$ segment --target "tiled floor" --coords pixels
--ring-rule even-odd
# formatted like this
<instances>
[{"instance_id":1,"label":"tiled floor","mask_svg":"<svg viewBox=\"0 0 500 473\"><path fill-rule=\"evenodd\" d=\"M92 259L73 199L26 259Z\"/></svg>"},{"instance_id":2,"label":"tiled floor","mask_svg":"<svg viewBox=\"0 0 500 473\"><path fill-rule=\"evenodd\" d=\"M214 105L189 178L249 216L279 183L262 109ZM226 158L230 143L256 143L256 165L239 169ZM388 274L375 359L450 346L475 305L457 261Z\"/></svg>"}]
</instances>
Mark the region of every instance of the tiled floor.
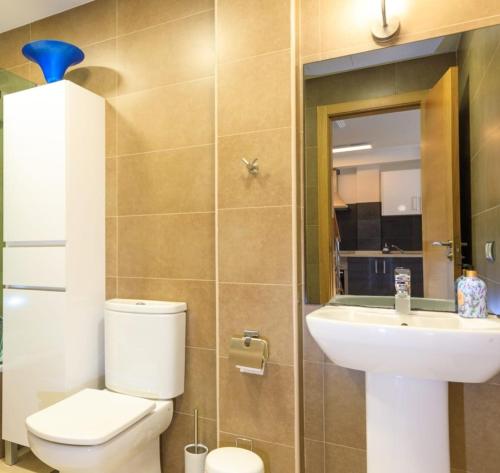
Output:
<instances>
[{"instance_id":1,"label":"tiled floor","mask_svg":"<svg viewBox=\"0 0 500 473\"><path fill-rule=\"evenodd\" d=\"M20 458L17 464L13 466L9 466L4 463L3 459L0 460L0 473L34 473L49 473L53 471L51 468L45 465L41 462L31 453L27 453Z\"/></svg>"}]
</instances>

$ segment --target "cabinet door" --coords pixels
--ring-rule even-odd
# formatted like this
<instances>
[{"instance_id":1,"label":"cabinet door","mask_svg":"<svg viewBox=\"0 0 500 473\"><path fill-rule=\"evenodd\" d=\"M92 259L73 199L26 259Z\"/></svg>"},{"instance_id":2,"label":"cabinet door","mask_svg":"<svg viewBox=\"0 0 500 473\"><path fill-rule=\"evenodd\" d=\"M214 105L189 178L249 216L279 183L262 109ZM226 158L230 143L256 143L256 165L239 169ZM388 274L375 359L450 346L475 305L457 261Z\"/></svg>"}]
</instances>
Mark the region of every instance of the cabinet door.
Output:
<instances>
[{"instance_id":1,"label":"cabinet door","mask_svg":"<svg viewBox=\"0 0 500 473\"><path fill-rule=\"evenodd\" d=\"M4 98L4 241L11 242L54 241L65 240L65 149L66 145L65 126L65 97L64 80L56 83L42 86L8 95Z\"/></svg>"},{"instance_id":2,"label":"cabinet door","mask_svg":"<svg viewBox=\"0 0 500 473\"><path fill-rule=\"evenodd\" d=\"M356 257L348 257L348 293L355 295L379 295L378 289L379 283L378 279L381 266L379 267L378 262L376 258Z\"/></svg>"},{"instance_id":3,"label":"cabinet door","mask_svg":"<svg viewBox=\"0 0 500 473\"><path fill-rule=\"evenodd\" d=\"M405 170L381 171L381 189L382 211L382 216L411 215L422 214L421 203L421 174L420 169L409 169Z\"/></svg>"},{"instance_id":4,"label":"cabinet door","mask_svg":"<svg viewBox=\"0 0 500 473\"><path fill-rule=\"evenodd\" d=\"M3 380L3 439L26 446L28 445L25 424L26 417L62 399L66 394L64 317L66 295L62 292L6 289L4 293L4 347Z\"/></svg>"},{"instance_id":5,"label":"cabinet door","mask_svg":"<svg viewBox=\"0 0 500 473\"><path fill-rule=\"evenodd\" d=\"M377 259L376 269L378 270L376 275L377 289L377 295L388 296L393 296L395 293L394 278L393 274L394 274L393 258L387 257L382 257Z\"/></svg>"}]
</instances>

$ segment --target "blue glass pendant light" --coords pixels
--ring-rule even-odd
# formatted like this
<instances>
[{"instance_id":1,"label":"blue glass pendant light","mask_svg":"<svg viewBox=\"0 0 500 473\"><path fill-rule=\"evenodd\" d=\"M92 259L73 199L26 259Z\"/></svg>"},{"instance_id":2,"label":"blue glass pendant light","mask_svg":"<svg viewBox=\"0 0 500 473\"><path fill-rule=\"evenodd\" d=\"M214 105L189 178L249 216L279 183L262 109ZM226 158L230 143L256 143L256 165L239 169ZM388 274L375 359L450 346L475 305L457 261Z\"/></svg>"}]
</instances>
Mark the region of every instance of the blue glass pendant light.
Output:
<instances>
[{"instance_id":1,"label":"blue glass pendant light","mask_svg":"<svg viewBox=\"0 0 500 473\"><path fill-rule=\"evenodd\" d=\"M28 43L22 48L22 52L25 57L39 65L47 82L50 83L62 80L68 67L82 62L85 57L83 51L74 45L62 41L52 40L39 40Z\"/></svg>"}]
</instances>

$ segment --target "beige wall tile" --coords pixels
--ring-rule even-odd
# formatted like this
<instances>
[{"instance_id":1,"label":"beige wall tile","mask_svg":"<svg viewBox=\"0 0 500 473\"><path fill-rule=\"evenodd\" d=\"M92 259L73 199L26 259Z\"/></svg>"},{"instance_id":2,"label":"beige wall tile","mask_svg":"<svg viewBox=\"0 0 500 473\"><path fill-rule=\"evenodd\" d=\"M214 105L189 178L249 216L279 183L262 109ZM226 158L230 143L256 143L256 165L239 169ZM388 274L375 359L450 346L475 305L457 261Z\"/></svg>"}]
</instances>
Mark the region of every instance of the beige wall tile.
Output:
<instances>
[{"instance_id":1,"label":"beige wall tile","mask_svg":"<svg viewBox=\"0 0 500 473\"><path fill-rule=\"evenodd\" d=\"M218 139L218 172L219 208L252 207L274 205L290 205L292 197L291 190L291 162L290 158L291 150L291 129L281 129L277 130L229 136ZM251 175L241 161L242 157L248 160L259 159L259 174L255 176Z\"/></svg>"},{"instance_id":2,"label":"beige wall tile","mask_svg":"<svg viewBox=\"0 0 500 473\"><path fill-rule=\"evenodd\" d=\"M116 114L115 103L112 99L106 101L105 112L105 126L106 130L105 139L105 152L107 157L111 157L116 156L116 148L117 150L116 141Z\"/></svg>"},{"instance_id":3,"label":"beige wall tile","mask_svg":"<svg viewBox=\"0 0 500 473\"><path fill-rule=\"evenodd\" d=\"M225 432L234 432L246 437L259 439L270 442L293 446L294 434L293 367L273 364L268 364L264 376L258 376L240 373L233 363L225 358L220 358L219 401L220 422L219 429Z\"/></svg>"},{"instance_id":4,"label":"beige wall tile","mask_svg":"<svg viewBox=\"0 0 500 473\"><path fill-rule=\"evenodd\" d=\"M214 53L213 49L214 39L214 17L213 10L176 21L168 23L117 38L117 60L120 79L117 91L121 94L201 78L214 75Z\"/></svg>"},{"instance_id":5,"label":"beige wall tile","mask_svg":"<svg viewBox=\"0 0 500 473\"><path fill-rule=\"evenodd\" d=\"M214 0L141 0L140 8L137 8L137 0L117 0L117 22L118 34L124 34L170 21L193 15L214 8Z\"/></svg>"},{"instance_id":6,"label":"beige wall tile","mask_svg":"<svg viewBox=\"0 0 500 473\"><path fill-rule=\"evenodd\" d=\"M30 67L30 63L26 63L18 66L15 66L6 70L9 73L15 74L17 76L27 80L31 82Z\"/></svg>"},{"instance_id":7,"label":"beige wall tile","mask_svg":"<svg viewBox=\"0 0 500 473\"><path fill-rule=\"evenodd\" d=\"M366 473L367 469L366 458L366 451L364 450L352 448L326 443L325 448L325 473Z\"/></svg>"},{"instance_id":8,"label":"beige wall tile","mask_svg":"<svg viewBox=\"0 0 500 473\"><path fill-rule=\"evenodd\" d=\"M174 279L193 279L214 280L214 215L210 213L180 214L133 217L118 217L118 234L119 242L118 255L119 259L118 270L118 276L135 277L156 277Z\"/></svg>"},{"instance_id":9,"label":"beige wall tile","mask_svg":"<svg viewBox=\"0 0 500 473\"><path fill-rule=\"evenodd\" d=\"M270 361L277 363L288 364L293 364L292 286L280 286L245 284L219 284L219 330L220 344L219 348L221 356L228 356L229 343L232 336L241 335L245 329L257 329L260 333L269 343Z\"/></svg>"},{"instance_id":10,"label":"beige wall tile","mask_svg":"<svg viewBox=\"0 0 500 473\"><path fill-rule=\"evenodd\" d=\"M266 0L257 0L250 2L243 0L218 0L218 60L224 62L257 55L264 53L286 49L290 48L290 0L274 0L270 2Z\"/></svg>"},{"instance_id":11,"label":"beige wall tile","mask_svg":"<svg viewBox=\"0 0 500 473\"><path fill-rule=\"evenodd\" d=\"M290 473L294 471L294 448L262 441L261 440L251 439L252 441L253 451L260 456L264 463L265 473ZM237 435L225 432L220 432L220 447L234 447L236 444ZM249 442L240 442L238 445L243 448L248 448L250 444Z\"/></svg>"},{"instance_id":12,"label":"beige wall tile","mask_svg":"<svg viewBox=\"0 0 500 473\"><path fill-rule=\"evenodd\" d=\"M405 42L438 36L449 33L458 32L482 24L492 24L499 21L493 16L498 16L500 12L497 2L490 0L482 0L475 2L441 2L437 4L431 0L424 0L419 2L402 2L397 5L389 5L389 11L399 15L403 28L397 42ZM321 0L320 10L321 20L321 39L322 59L325 59L378 48L371 36L370 31L373 20L380 15L378 4L361 0L354 0L350 2L333 2L329 0Z\"/></svg>"},{"instance_id":13,"label":"beige wall tile","mask_svg":"<svg viewBox=\"0 0 500 473\"><path fill-rule=\"evenodd\" d=\"M327 442L362 449L366 449L365 402L365 377L363 372L343 368L327 362L325 366L325 437Z\"/></svg>"},{"instance_id":14,"label":"beige wall tile","mask_svg":"<svg viewBox=\"0 0 500 473\"><path fill-rule=\"evenodd\" d=\"M107 158L105 162L106 162L105 188L106 194L106 208L105 210L106 216L117 216L117 197L116 174L116 158Z\"/></svg>"},{"instance_id":15,"label":"beige wall tile","mask_svg":"<svg viewBox=\"0 0 500 473\"><path fill-rule=\"evenodd\" d=\"M117 276L117 219L114 217L107 217L106 220L106 276Z\"/></svg>"},{"instance_id":16,"label":"beige wall tile","mask_svg":"<svg viewBox=\"0 0 500 473\"><path fill-rule=\"evenodd\" d=\"M187 303L187 325L186 344L191 347L208 348L216 349L215 316L215 283L211 281L190 281L159 279L119 278L118 283L118 297L125 298L155 300L180 301Z\"/></svg>"},{"instance_id":17,"label":"beige wall tile","mask_svg":"<svg viewBox=\"0 0 500 473\"><path fill-rule=\"evenodd\" d=\"M21 50L24 45L30 41L30 29L29 24L0 34L0 68L4 69L9 68L23 64L27 62L27 60L22 54Z\"/></svg>"},{"instance_id":18,"label":"beige wall tile","mask_svg":"<svg viewBox=\"0 0 500 473\"><path fill-rule=\"evenodd\" d=\"M176 399L175 410L183 413L192 414L197 407L199 416L202 417L215 420L217 415L216 410L216 354L215 350L211 350L195 348L187 348L186 353L186 373L184 394Z\"/></svg>"},{"instance_id":19,"label":"beige wall tile","mask_svg":"<svg viewBox=\"0 0 500 473\"><path fill-rule=\"evenodd\" d=\"M118 191L119 195L118 210L120 215L130 215L164 213L193 212L214 211L214 145L203 146L129 156L123 156L118 159Z\"/></svg>"},{"instance_id":20,"label":"beige wall tile","mask_svg":"<svg viewBox=\"0 0 500 473\"><path fill-rule=\"evenodd\" d=\"M65 76L66 79L70 80L95 93L106 98L115 96L117 91L117 85L121 80L117 71L116 60L116 40L112 39L100 43L89 46L83 48L85 55L85 60L80 64L70 69Z\"/></svg>"},{"instance_id":21,"label":"beige wall tile","mask_svg":"<svg viewBox=\"0 0 500 473\"><path fill-rule=\"evenodd\" d=\"M320 441L324 441L324 363L317 363L303 362L303 377L304 431L304 436L308 439Z\"/></svg>"},{"instance_id":22,"label":"beige wall tile","mask_svg":"<svg viewBox=\"0 0 500 473\"><path fill-rule=\"evenodd\" d=\"M292 252L291 241L291 207L274 207L266 208L226 210L219 211L219 274L221 282L235 282L289 284L291 280L291 256Z\"/></svg>"},{"instance_id":23,"label":"beige wall tile","mask_svg":"<svg viewBox=\"0 0 500 473\"><path fill-rule=\"evenodd\" d=\"M168 473L184 473L184 447L189 444L193 443L193 427L194 421L192 416L178 413L175 413L172 422L166 431L161 437L161 451L162 455L163 471L168 471ZM211 450L217 447L217 433L216 422L212 420L199 419L199 442L207 446Z\"/></svg>"},{"instance_id":24,"label":"beige wall tile","mask_svg":"<svg viewBox=\"0 0 500 473\"><path fill-rule=\"evenodd\" d=\"M464 386L464 414L465 426L466 470L472 472L497 473L500 463L500 451L496 446L500 444L500 432L498 428L500 424L500 409L496 406L500 406L500 386L485 384L469 384Z\"/></svg>"},{"instance_id":25,"label":"beige wall tile","mask_svg":"<svg viewBox=\"0 0 500 473\"><path fill-rule=\"evenodd\" d=\"M112 277L107 277L106 280L106 294L105 296L107 300L112 299L117 297L117 279Z\"/></svg>"},{"instance_id":26,"label":"beige wall tile","mask_svg":"<svg viewBox=\"0 0 500 473\"><path fill-rule=\"evenodd\" d=\"M301 4L300 19L300 52L302 57L320 53L321 47L321 41L320 26L321 22L320 9L320 0L302 0Z\"/></svg>"},{"instance_id":27,"label":"beige wall tile","mask_svg":"<svg viewBox=\"0 0 500 473\"><path fill-rule=\"evenodd\" d=\"M205 144L214 143L213 118L214 102L213 91L213 79L205 79L192 82L178 84L119 97L115 99L117 114L118 154L129 154Z\"/></svg>"},{"instance_id":28,"label":"beige wall tile","mask_svg":"<svg viewBox=\"0 0 500 473\"><path fill-rule=\"evenodd\" d=\"M116 13L115 0L97 0L38 21L31 24L31 40L44 39L56 39L74 43L80 47L108 39L114 37L116 33L115 24Z\"/></svg>"},{"instance_id":29,"label":"beige wall tile","mask_svg":"<svg viewBox=\"0 0 500 473\"><path fill-rule=\"evenodd\" d=\"M474 265L481 275L491 281L500 282L500 261L491 262L487 261L484 255L484 248L487 241L499 241L500 237L500 227L499 223L500 215L500 207L496 207L484 212L472 219L473 253L473 257ZM494 302L492 298L490 302ZM492 297L493 294L488 295Z\"/></svg>"},{"instance_id":30,"label":"beige wall tile","mask_svg":"<svg viewBox=\"0 0 500 473\"><path fill-rule=\"evenodd\" d=\"M304 441L304 453L305 473L325 473L325 443L312 440L306 438Z\"/></svg>"},{"instance_id":31,"label":"beige wall tile","mask_svg":"<svg viewBox=\"0 0 500 473\"><path fill-rule=\"evenodd\" d=\"M283 51L219 66L218 102L219 124L219 134L224 135L290 126L291 120L290 65L290 51Z\"/></svg>"},{"instance_id":32,"label":"beige wall tile","mask_svg":"<svg viewBox=\"0 0 500 473\"><path fill-rule=\"evenodd\" d=\"M303 357L304 361L313 362L322 362L325 360L325 356L323 352L317 344L310 334L305 321L305 317L304 316L303 325ZM309 308L318 308L321 306L313 306L306 304L304 314L310 312Z\"/></svg>"}]
</instances>

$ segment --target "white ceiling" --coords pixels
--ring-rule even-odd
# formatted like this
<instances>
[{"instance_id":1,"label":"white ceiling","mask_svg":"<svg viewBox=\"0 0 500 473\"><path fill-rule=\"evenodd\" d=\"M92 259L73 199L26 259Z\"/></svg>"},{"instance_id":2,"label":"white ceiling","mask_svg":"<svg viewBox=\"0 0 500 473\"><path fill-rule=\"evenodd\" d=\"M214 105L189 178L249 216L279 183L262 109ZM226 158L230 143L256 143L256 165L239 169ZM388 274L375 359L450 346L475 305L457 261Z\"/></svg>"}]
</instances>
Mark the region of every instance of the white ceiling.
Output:
<instances>
[{"instance_id":1,"label":"white ceiling","mask_svg":"<svg viewBox=\"0 0 500 473\"><path fill-rule=\"evenodd\" d=\"M457 51L459 45L461 34L452 35L379 49L329 60L315 62L304 65L304 77L307 79L381 65L435 55L453 52Z\"/></svg>"},{"instance_id":2,"label":"white ceiling","mask_svg":"<svg viewBox=\"0 0 500 473\"><path fill-rule=\"evenodd\" d=\"M420 109L414 109L380 114L354 117L343 120L345 126L341 129L332 122L332 143L334 147L368 143L374 147L370 150L333 154L333 166L337 168L390 162L416 160L420 158Z\"/></svg>"},{"instance_id":3,"label":"white ceiling","mask_svg":"<svg viewBox=\"0 0 500 473\"><path fill-rule=\"evenodd\" d=\"M0 0L0 33L28 24L32 22L61 12L89 2L94 0Z\"/></svg>"}]
</instances>

